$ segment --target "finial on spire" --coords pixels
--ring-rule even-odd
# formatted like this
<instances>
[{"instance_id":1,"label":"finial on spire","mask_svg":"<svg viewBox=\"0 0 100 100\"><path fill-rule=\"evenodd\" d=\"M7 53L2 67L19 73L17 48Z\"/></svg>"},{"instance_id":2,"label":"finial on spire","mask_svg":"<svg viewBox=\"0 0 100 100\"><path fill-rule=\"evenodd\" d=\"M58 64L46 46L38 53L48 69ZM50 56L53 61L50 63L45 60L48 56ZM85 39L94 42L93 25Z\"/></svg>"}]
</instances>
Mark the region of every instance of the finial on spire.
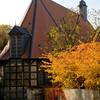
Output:
<instances>
[{"instance_id":1,"label":"finial on spire","mask_svg":"<svg viewBox=\"0 0 100 100\"><path fill-rule=\"evenodd\" d=\"M81 0L79 6L79 7L86 6L87 8L86 2L83 0Z\"/></svg>"},{"instance_id":2,"label":"finial on spire","mask_svg":"<svg viewBox=\"0 0 100 100\"><path fill-rule=\"evenodd\" d=\"M16 19L15 21L15 27L16 25Z\"/></svg>"}]
</instances>

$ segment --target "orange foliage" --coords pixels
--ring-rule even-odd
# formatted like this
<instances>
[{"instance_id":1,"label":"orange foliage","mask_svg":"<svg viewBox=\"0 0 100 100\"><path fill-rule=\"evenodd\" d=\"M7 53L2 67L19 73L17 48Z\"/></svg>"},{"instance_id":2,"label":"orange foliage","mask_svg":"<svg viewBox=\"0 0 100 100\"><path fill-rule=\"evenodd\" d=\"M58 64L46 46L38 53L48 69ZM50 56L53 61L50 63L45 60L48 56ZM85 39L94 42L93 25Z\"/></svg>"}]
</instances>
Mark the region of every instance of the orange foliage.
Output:
<instances>
[{"instance_id":1,"label":"orange foliage","mask_svg":"<svg viewBox=\"0 0 100 100\"><path fill-rule=\"evenodd\" d=\"M90 43L83 43L77 46L75 46L69 51L60 52L54 56L51 54L48 55L48 58L52 61L52 65L51 65L49 70L48 71L48 72L53 74L53 82L56 83L54 82L59 82L61 83L63 87L70 88L81 88L96 89L100 89L100 43L98 42L92 42Z\"/></svg>"}]
</instances>

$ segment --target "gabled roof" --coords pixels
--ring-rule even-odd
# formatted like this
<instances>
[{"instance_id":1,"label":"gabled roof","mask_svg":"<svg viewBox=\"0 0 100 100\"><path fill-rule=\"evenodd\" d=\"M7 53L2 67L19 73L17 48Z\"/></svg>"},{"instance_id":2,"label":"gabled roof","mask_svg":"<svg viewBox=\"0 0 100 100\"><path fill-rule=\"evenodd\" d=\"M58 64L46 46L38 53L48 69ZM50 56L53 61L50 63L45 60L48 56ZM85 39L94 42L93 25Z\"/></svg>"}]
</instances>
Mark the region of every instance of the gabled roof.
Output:
<instances>
[{"instance_id":1,"label":"gabled roof","mask_svg":"<svg viewBox=\"0 0 100 100\"><path fill-rule=\"evenodd\" d=\"M27 46L26 50L23 56L23 58L30 58L28 57L36 58L41 57L43 52L41 48L40 47L40 46L44 47L45 43L46 43L48 31L49 33L51 29L53 26L59 27L59 23L60 24L62 19L64 19L67 24L70 25L71 23L73 29L76 25L77 23L80 27L80 30L81 38L86 41L88 41L88 36L89 38L90 32L91 34L94 30L92 26L88 21L84 21L79 15L68 9L56 3L51 0L32 0L31 4L21 24L21 27L27 28L28 32L32 34L32 38L28 45ZM18 28L17 27L18 31L23 31Z\"/></svg>"},{"instance_id":2,"label":"gabled roof","mask_svg":"<svg viewBox=\"0 0 100 100\"><path fill-rule=\"evenodd\" d=\"M67 24L70 25L71 22L73 29L77 23L80 27L80 33L82 37L83 40L88 41L88 36L89 38L90 32L91 34L94 30L90 23L88 21L84 21L79 15L68 9L56 3L51 0L36 0L37 2L37 8L36 10L34 5L36 5L36 4L35 0L32 0L32 2L26 15L21 25L22 26L27 28L29 32L30 32L34 35L32 37L31 48L26 52L28 53L24 55L24 57L28 57L30 55L26 55L29 53L27 52L31 52L31 57L40 57L42 53L42 51L40 47L38 46L42 45L43 46L45 44L47 37L46 37L52 26L55 26L59 27L59 23L60 25L62 19L64 19ZM35 17L34 15L35 12ZM33 29L34 31L31 30Z\"/></svg>"}]
</instances>

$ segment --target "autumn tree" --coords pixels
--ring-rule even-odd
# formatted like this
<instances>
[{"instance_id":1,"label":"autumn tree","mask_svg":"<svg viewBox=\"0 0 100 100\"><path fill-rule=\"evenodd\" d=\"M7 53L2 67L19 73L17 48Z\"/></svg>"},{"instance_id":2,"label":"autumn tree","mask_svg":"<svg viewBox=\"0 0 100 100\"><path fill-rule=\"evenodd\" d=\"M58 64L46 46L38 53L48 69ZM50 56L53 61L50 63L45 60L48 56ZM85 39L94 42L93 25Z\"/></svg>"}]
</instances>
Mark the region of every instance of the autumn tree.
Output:
<instances>
[{"instance_id":1,"label":"autumn tree","mask_svg":"<svg viewBox=\"0 0 100 100\"><path fill-rule=\"evenodd\" d=\"M95 28L95 29L99 27L100 27L100 10L99 10L92 9L88 11L88 18L89 20Z\"/></svg>"},{"instance_id":2,"label":"autumn tree","mask_svg":"<svg viewBox=\"0 0 100 100\"><path fill-rule=\"evenodd\" d=\"M78 44L81 43L80 36L79 32L80 34L80 26L78 24L74 26L73 27L71 22L71 24L65 24L67 23L63 20L65 19L61 20L60 25L59 23L59 27L52 27L50 31L47 36L48 40L46 43L47 43L45 47L48 47L45 49L49 49L50 53L55 54L55 53L63 51L68 50L73 47L73 46Z\"/></svg>"},{"instance_id":3,"label":"autumn tree","mask_svg":"<svg viewBox=\"0 0 100 100\"><path fill-rule=\"evenodd\" d=\"M8 40L8 37L9 39L7 32L8 34L11 29L11 26L9 25L0 25L0 50L2 50L6 44Z\"/></svg>"},{"instance_id":4,"label":"autumn tree","mask_svg":"<svg viewBox=\"0 0 100 100\"><path fill-rule=\"evenodd\" d=\"M99 41L100 41L100 27L98 27L95 31L92 38L92 42Z\"/></svg>"},{"instance_id":5,"label":"autumn tree","mask_svg":"<svg viewBox=\"0 0 100 100\"><path fill-rule=\"evenodd\" d=\"M50 54L49 54L48 58L52 61L52 65L51 65L49 70L47 71L50 73L52 73L53 77L53 83L60 83L62 87L67 88L81 88L96 89L100 89L100 43L98 42L94 42L90 43L84 43L74 47L69 51L62 52L58 53L58 55L56 57Z\"/></svg>"},{"instance_id":6,"label":"autumn tree","mask_svg":"<svg viewBox=\"0 0 100 100\"><path fill-rule=\"evenodd\" d=\"M69 41L72 43L70 48L68 50L68 47L70 45L66 43L63 45L68 45L63 49L65 50L61 50L58 52L59 51L52 53L52 52L47 55L47 56L51 61L52 63L50 67L49 68L48 72L52 74L53 78L53 80L52 80L54 84L56 83L60 83L61 86L65 88L81 88L96 89L100 89L100 69L99 65L100 55L100 43L95 41L98 41L99 39L100 28L99 28L95 31L94 35L89 43L85 43L75 42L78 43L77 45L72 42L70 38L68 38L68 42ZM78 36L77 41L80 41L79 38ZM54 47L55 49L55 44L52 44ZM58 34L60 32L55 32L56 33ZM57 37L58 35L54 36ZM51 39L52 40L53 36ZM54 40L53 43L55 42ZM59 50L58 47L57 49ZM62 44L61 46L63 46ZM54 32L54 29L53 31Z\"/></svg>"},{"instance_id":7,"label":"autumn tree","mask_svg":"<svg viewBox=\"0 0 100 100\"><path fill-rule=\"evenodd\" d=\"M100 61L99 63L100 57L100 44L99 42L95 42L99 40L100 29L98 26L97 30L94 30L96 31L90 34L93 34L89 37L90 39L91 40L87 42L89 43L85 43L80 40L80 34L79 36L80 30L79 32L80 28L77 24L74 30L73 31L73 27L70 25L68 25L64 22L59 25L61 27L53 27L50 32L48 36L50 41L47 43L50 43L50 49L52 49L47 56L50 60L52 62L51 66L48 67L48 73L52 74L53 81L52 79L52 81L55 85L57 82L57 84L65 88L81 88L96 89L100 89L100 66L99 68Z\"/></svg>"}]
</instances>

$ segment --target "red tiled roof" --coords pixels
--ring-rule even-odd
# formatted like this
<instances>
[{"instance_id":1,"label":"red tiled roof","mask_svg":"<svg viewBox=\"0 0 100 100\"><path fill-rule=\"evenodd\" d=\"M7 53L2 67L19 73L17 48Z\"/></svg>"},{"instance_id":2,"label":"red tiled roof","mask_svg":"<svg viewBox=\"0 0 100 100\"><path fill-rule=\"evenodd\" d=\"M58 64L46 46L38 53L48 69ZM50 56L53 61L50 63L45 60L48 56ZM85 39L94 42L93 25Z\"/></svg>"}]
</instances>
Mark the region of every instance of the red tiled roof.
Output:
<instances>
[{"instance_id":1,"label":"red tiled roof","mask_svg":"<svg viewBox=\"0 0 100 100\"><path fill-rule=\"evenodd\" d=\"M42 51L39 46L42 45L44 45L46 41L48 32L50 32L51 27L54 26L59 26L59 24L64 17L65 22L68 24L72 23L72 27L75 27L77 20L77 19L79 15L68 9L56 3L51 0L37 0L37 5L36 16L34 30L33 39L32 37L31 46L32 48L31 49L32 53L31 51L31 57L33 58L37 58L42 56ZM32 0L31 4L28 11L27 11L26 15L21 24L21 26L27 28L27 29L30 33L32 32L32 28L34 11L35 0ZM88 37L90 33L94 31L93 27L91 25L88 21L84 21L80 16L78 22L78 23L80 27L80 33L83 38L83 40L88 40ZM30 53L30 43L29 43L23 56L23 58L28 58Z\"/></svg>"},{"instance_id":2,"label":"red tiled roof","mask_svg":"<svg viewBox=\"0 0 100 100\"><path fill-rule=\"evenodd\" d=\"M32 43L31 42L32 50L32 55L30 56L35 57L41 57L42 51L39 46L40 45L44 45L46 41L46 34L51 31L50 30L52 26L56 26L59 25L60 21L64 18L65 22L68 24L72 23L73 26L71 27L74 27L76 23L78 16L79 15L75 13L64 7L63 7L60 5L56 3L51 0L37 0L37 7L35 23L35 27ZM79 21L78 23L80 27L80 33L83 38L83 40L88 40L88 35L94 30L90 23L88 21L84 21L81 17L79 17ZM32 21L34 10L34 6L35 0L33 0L33 1L23 21L21 26L26 27L30 33L31 31L32 33ZM24 57L28 57L29 56L28 53L28 47L26 53L25 52Z\"/></svg>"}]
</instances>

